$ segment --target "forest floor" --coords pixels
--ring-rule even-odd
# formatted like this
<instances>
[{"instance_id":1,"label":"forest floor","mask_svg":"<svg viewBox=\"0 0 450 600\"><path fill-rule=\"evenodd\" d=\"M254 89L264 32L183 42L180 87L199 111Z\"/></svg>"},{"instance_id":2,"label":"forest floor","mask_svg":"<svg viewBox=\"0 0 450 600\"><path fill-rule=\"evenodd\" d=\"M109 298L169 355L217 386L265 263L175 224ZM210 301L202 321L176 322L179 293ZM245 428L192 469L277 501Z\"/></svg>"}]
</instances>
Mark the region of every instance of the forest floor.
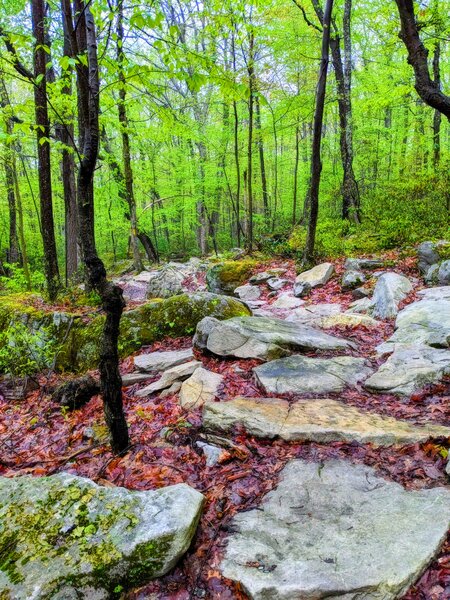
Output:
<instances>
[{"instance_id":1,"label":"forest floor","mask_svg":"<svg viewBox=\"0 0 450 600\"><path fill-rule=\"evenodd\" d=\"M196 444L203 432L200 409L188 411L182 409L175 395L161 399L157 396L135 397L139 384L124 389L124 405L130 430L131 446L124 457L111 455L107 441L101 399L96 397L78 411L65 412L51 400L49 393L59 378L41 376L41 388L31 393L25 401L10 403L0 398L0 475L7 476L27 474L46 475L62 471L88 477L103 485L122 486L137 490L148 490L182 482L187 483L205 495L206 505L192 546L176 568L164 577L123 596L128 600L185 600L189 598L242 599L247 596L236 584L222 577L219 570L228 524L235 514L259 505L264 495L276 486L280 472L290 459L299 458L316 461L334 457L373 467L382 477L399 483L409 490L449 485L445 470L445 447L433 442L403 446L379 447L368 444L338 442L325 444L311 443L290 443L279 440L260 440L238 429L229 438L232 443L222 454L219 464L208 468L203 454ZM339 400L360 408L420 424L433 422L443 424L450 422L450 379L407 399L385 394L372 394L359 387L339 393ZM201 360L206 368L225 376L219 395L220 401L238 396L265 397L253 378L252 368L262 361L221 359L196 352L196 359ZM450 589L450 535L439 555L405 596L403 600L443 600ZM358 348L353 355L364 356L376 367L375 347L393 333L393 322L384 322L379 328L353 327L337 327L329 332L357 342ZM309 303L339 303L345 307L352 301L351 293L342 293L338 278L334 278L325 287L312 290ZM192 346L192 337L166 340L141 349L139 353L186 348ZM418 276L414 259L400 259L392 253L396 271L411 276ZM296 273L293 261L272 261L271 267L285 266L289 290ZM133 357L128 357L121 365L122 374L133 371ZM337 274L343 271L342 260L335 263ZM276 298L265 298L267 311ZM405 302L411 302L416 298L413 292ZM267 263L260 267L267 270Z\"/></svg>"}]
</instances>

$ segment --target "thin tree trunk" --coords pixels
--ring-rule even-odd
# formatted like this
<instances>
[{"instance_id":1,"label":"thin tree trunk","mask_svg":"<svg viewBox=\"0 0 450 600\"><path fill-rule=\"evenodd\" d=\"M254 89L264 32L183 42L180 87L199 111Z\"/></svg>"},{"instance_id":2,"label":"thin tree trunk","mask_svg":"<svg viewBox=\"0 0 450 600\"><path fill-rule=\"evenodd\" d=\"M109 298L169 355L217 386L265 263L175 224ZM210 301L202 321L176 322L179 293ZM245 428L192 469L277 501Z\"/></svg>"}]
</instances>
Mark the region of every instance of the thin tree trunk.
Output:
<instances>
[{"instance_id":1,"label":"thin tree trunk","mask_svg":"<svg viewBox=\"0 0 450 600\"><path fill-rule=\"evenodd\" d=\"M247 182L248 204L248 218L247 241L247 247L250 254L253 250L253 202L252 179L253 175L252 170L253 156L252 158L253 144L253 117L254 95L255 84L254 79L254 33L252 28L250 33L248 66L247 66L249 81L249 100L248 98L249 114L247 165Z\"/></svg>"},{"instance_id":2,"label":"thin tree trunk","mask_svg":"<svg viewBox=\"0 0 450 600\"><path fill-rule=\"evenodd\" d=\"M60 281L55 238L52 198L50 150L50 128L47 101L46 78L45 25L45 13L43 0L32 0L31 4L32 12L32 27L35 40L34 53L34 93L38 159L38 174L44 258L44 269L48 294L50 301L55 300L60 286Z\"/></svg>"},{"instance_id":3,"label":"thin tree trunk","mask_svg":"<svg viewBox=\"0 0 450 600\"><path fill-rule=\"evenodd\" d=\"M87 55L87 66L81 63L77 64L78 115L81 159L78 174L78 208L80 235L83 261L85 265L89 284L100 296L106 317L101 343L100 356L100 381L104 407L105 419L110 432L112 450L116 453L123 453L128 446L129 441L127 424L123 410L122 395L122 381L119 370L118 341L120 320L125 304L121 288L108 281L104 265L97 253L95 242L93 213L94 195L93 178L97 161L99 142L99 76L97 56L97 42L94 21L88 4L79 0L75 0L74 8L77 19L75 28L72 19L70 0L62 0L64 15L70 32L73 55Z\"/></svg>"},{"instance_id":4,"label":"thin tree trunk","mask_svg":"<svg viewBox=\"0 0 450 600\"><path fill-rule=\"evenodd\" d=\"M23 209L20 191L15 155L13 153L12 161L16 203L18 222L18 235L20 244L22 263L25 279L27 283L27 289L31 292L32 287L27 248L26 240L24 230Z\"/></svg>"},{"instance_id":5,"label":"thin tree trunk","mask_svg":"<svg viewBox=\"0 0 450 600\"><path fill-rule=\"evenodd\" d=\"M435 109L433 117L433 165L435 172L438 168L440 163L441 149L440 133L442 116L439 110ZM440 61L441 46L439 41L437 41L434 48L433 61L433 73L434 83L440 91L441 88Z\"/></svg>"},{"instance_id":6,"label":"thin tree trunk","mask_svg":"<svg viewBox=\"0 0 450 600\"><path fill-rule=\"evenodd\" d=\"M131 236L131 245L133 257L134 268L138 273L144 270L144 267L138 245L138 230L137 223L136 204L134 195L133 176L130 154L130 146L128 130L129 125L126 108L126 84L124 70L125 56L123 48L124 39L123 18L123 0L118 0L117 5L118 12L117 21L117 53L119 84L119 97L118 110L122 141L122 154L123 160L126 196L130 214Z\"/></svg>"},{"instance_id":7,"label":"thin tree trunk","mask_svg":"<svg viewBox=\"0 0 450 600\"><path fill-rule=\"evenodd\" d=\"M319 205L319 190L322 166L321 157L321 141L326 90L327 75L329 60L330 29L333 0L326 0L323 22L323 28L321 58L316 95L316 105L315 110L311 162L310 192L309 197L310 201L307 236L304 257L304 264L312 264L314 257L315 239Z\"/></svg>"},{"instance_id":8,"label":"thin tree trunk","mask_svg":"<svg viewBox=\"0 0 450 600\"><path fill-rule=\"evenodd\" d=\"M259 154L260 167L263 203L263 210L266 223L268 223L270 218L269 207L269 198L267 182L265 161L261 122L261 112L259 94L255 93L255 124L257 132L257 142Z\"/></svg>"},{"instance_id":9,"label":"thin tree trunk","mask_svg":"<svg viewBox=\"0 0 450 600\"><path fill-rule=\"evenodd\" d=\"M297 223L297 208L298 186L298 179L299 157L299 149L300 133L299 124L297 120L295 132L295 151L294 170L293 193L292 218L292 224L294 227Z\"/></svg>"}]
</instances>

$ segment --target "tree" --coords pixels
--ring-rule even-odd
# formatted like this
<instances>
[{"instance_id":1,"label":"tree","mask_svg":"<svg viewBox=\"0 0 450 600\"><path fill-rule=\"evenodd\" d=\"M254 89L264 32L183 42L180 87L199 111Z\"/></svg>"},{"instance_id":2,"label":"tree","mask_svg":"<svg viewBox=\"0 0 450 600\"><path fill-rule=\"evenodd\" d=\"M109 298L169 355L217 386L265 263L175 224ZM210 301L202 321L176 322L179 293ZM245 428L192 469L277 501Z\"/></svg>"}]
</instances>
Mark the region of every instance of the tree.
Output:
<instances>
[{"instance_id":1,"label":"tree","mask_svg":"<svg viewBox=\"0 0 450 600\"><path fill-rule=\"evenodd\" d=\"M333 0L327 0L326 3L323 18L323 25L321 57L316 95L316 101L314 118L312 148L311 163L311 171L309 187L309 207L307 236L303 262L310 265L314 259L315 238L319 205L319 190L322 167L321 156L321 143L327 76L329 60L329 50L331 18L333 6Z\"/></svg>"},{"instance_id":2,"label":"tree","mask_svg":"<svg viewBox=\"0 0 450 600\"><path fill-rule=\"evenodd\" d=\"M440 88L440 78L433 80L431 77L428 64L428 51L420 38L419 31L419 26L415 17L414 6L414 0L395 0L398 10L400 18L401 26L399 37L403 42L408 52L408 63L413 67L415 79L415 88L420 97L424 102L444 115L450 120L450 97L443 93Z\"/></svg>"},{"instance_id":3,"label":"tree","mask_svg":"<svg viewBox=\"0 0 450 600\"><path fill-rule=\"evenodd\" d=\"M74 0L74 11L77 20L74 26L70 0L62 0L62 11L70 37L73 57L86 56L87 61L78 60L76 68L77 74L79 147L81 158L78 171L77 200L78 204L78 218L83 262L85 266L89 285L99 293L106 316L101 343L100 356L100 383L104 406L105 419L110 432L112 450L116 453L123 453L129 445L128 430L123 410L122 393L122 382L119 370L118 341L120 320L125 305L121 288L108 281L104 264L98 255L95 242L94 225L94 173L97 161L99 142L99 95L100 91L96 33L94 21L88 2L81 0Z\"/></svg>"}]
</instances>

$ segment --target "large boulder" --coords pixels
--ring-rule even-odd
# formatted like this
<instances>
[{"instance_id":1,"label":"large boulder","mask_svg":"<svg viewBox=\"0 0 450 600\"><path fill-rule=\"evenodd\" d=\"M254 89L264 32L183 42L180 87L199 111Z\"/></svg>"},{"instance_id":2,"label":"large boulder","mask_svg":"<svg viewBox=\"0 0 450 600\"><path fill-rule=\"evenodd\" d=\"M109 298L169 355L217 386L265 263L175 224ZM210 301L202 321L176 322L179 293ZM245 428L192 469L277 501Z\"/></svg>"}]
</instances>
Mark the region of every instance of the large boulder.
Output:
<instances>
[{"instance_id":1,"label":"large boulder","mask_svg":"<svg viewBox=\"0 0 450 600\"><path fill-rule=\"evenodd\" d=\"M294 294L296 287L306 283L312 288L322 286L326 284L332 276L334 272L334 265L331 263L323 263L318 265L307 271L300 273L296 278L294 286Z\"/></svg>"},{"instance_id":2,"label":"large boulder","mask_svg":"<svg viewBox=\"0 0 450 600\"><path fill-rule=\"evenodd\" d=\"M266 495L261 505L250 511L238 513L232 520L224 558L220 566L223 576L239 583L252 600L277 600L338 598L344 600L393 600L400 597L421 574L437 553L446 536L450 518L450 490L440 488L408 492L400 485L381 478L373 468L340 460L317 462L293 460L283 469L278 486Z\"/></svg>"},{"instance_id":3,"label":"large boulder","mask_svg":"<svg viewBox=\"0 0 450 600\"><path fill-rule=\"evenodd\" d=\"M425 385L437 382L446 375L450 374L450 351L432 348L424 345L417 345L396 350L378 370L365 381L364 385L368 390L384 393L391 393L403 396L408 396L422 389Z\"/></svg>"},{"instance_id":4,"label":"large boulder","mask_svg":"<svg viewBox=\"0 0 450 600\"><path fill-rule=\"evenodd\" d=\"M0 576L0 597L18 600L76 600L101 600L110 598L115 590L142 584L168 572L189 547L199 519L204 496L184 483L153 491L129 491L121 487L107 488L99 486L90 480L67 474L59 474L48 477L36 478L30 477L0 478L0 546L2 553Z\"/></svg>"},{"instance_id":5,"label":"large boulder","mask_svg":"<svg viewBox=\"0 0 450 600\"><path fill-rule=\"evenodd\" d=\"M206 277L207 288L211 292L219 294L233 295L235 289L240 286L249 279L256 265L255 261L249 260L239 260L235 261L227 261L214 265L207 270Z\"/></svg>"},{"instance_id":6,"label":"large boulder","mask_svg":"<svg viewBox=\"0 0 450 600\"><path fill-rule=\"evenodd\" d=\"M186 271L170 264L167 264L160 269L149 281L147 285L147 298L168 298L174 295L181 294L183 291L182 283L186 277Z\"/></svg>"},{"instance_id":7,"label":"large boulder","mask_svg":"<svg viewBox=\"0 0 450 600\"><path fill-rule=\"evenodd\" d=\"M446 285L450 284L450 263L448 259L450 258L450 242L443 240L435 242L429 241L422 242L418 247L418 265L420 271L428 283L439 283L442 285ZM441 266L446 262L444 266L441 273Z\"/></svg>"},{"instance_id":8,"label":"large boulder","mask_svg":"<svg viewBox=\"0 0 450 600\"><path fill-rule=\"evenodd\" d=\"M265 393L284 394L324 394L342 391L347 386L353 386L367 378L373 371L363 358L355 358L348 356L343 356L331 358L314 358L298 355L294 355L269 362L254 368L257 381L262 387Z\"/></svg>"},{"instance_id":9,"label":"large boulder","mask_svg":"<svg viewBox=\"0 0 450 600\"><path fill-rule=\"evenodd\" d=\"M284 400L276 398L249 398L239 397L230 401L206 403L203 412L203 425L212 430L229 431L238 425L244 427L249 434L263 438L280 438L287 441L327 443L340 441L364 443L370 443L381 446L389 446L393 444L408 444L425 441L431 437L449 437L450 428L436 425L416 426L410 423L392 418L362 411L355 407L330 399L311 399L299 400L291 404Z\"/></svg>"},{"instance_id":10,"label":"large boulder","mask_svg":"<svg viewBox=\"0 0 450 600\"><path fill-rule=\"evenodd\" d=\"M409 279L402 275L392 272L388 272L381 275L377 281L372 299L371 315L376 318L387 319L397 316L399 303L411 292L413 288Z\"/></svg>"},{"instance_id":11,"label":"large boulder","mask_svg":"<svg viewBox=\"0 0 450 600\"><path fill-rule=\"evenodd\" d=\"M208 351L220 356L234 356L240 358L256 358L267 360L289 355L293 349L300 350L343 350L354 348L353 344L345 339L334 337L323 332L301 324L289 323L284 320L266 317L238 317L217 323L208 322L208 332L206 342L204 330L201 321L198 327L201 331L202 338Z\"/></svg>"},{"instance_id":12,"label":"large boulder","mask_svg":"<svg viewBox=\"0 0 450 600\"><path fill-rule=\"evenodd\" d=\"M395 325L396 330L388 340L377 347L378 352L382 354L392 352L397 349L414 345L424 344L438 348L450 348L450 299L442 299L425 296L425 299L410 304L398 313Z\"/></svg>"},{"instance_id":13,"label":"large boulder","mask_svg":"<svg viewBox=\"0 0 450 600\"><path fill-rule=\"evenodd\" d=\"M21 297L17 299L9 297L2 300L0 304L0 332L7 332L10 326L19 326L30 333L27 342L30 346L30 353L35 356L42 356L41 369L52 365L55 355L44 352L51 343L55 346L56 364L57 370L78 372L97 368L99 357L99 350L105 318L103 314L94 316L48 311L35 308ZM198 292L193 294L183 294L163 300L150 301L132 310L124 312L120 325L119 350L121 358L127 356L144 346L166 337L179 337L193 334L198 322L207 316L219 319L250 315L250 309L237 299L204 292ZM18 343L5 335L0 337L0 345Z\"/></svg>"}]
</instances>

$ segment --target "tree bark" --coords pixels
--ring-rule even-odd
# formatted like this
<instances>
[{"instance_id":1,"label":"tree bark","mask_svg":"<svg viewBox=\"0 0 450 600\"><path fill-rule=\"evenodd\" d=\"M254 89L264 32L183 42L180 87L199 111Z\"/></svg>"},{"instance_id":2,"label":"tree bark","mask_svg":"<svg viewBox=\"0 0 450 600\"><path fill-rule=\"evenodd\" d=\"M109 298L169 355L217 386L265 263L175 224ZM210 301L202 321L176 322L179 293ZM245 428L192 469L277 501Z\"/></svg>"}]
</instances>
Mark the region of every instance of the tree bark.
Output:
<instances>
[{"instance_id":1,"label":"tree bark","mask_svg":"<svg viewBox=\"0 0 450 600\"><path fill-rule=\"evenodd\" d=\"M433 165L435 170L439 168L441 153L441 142L440 135L442 115L439 110L435 109L433 117ZM433 57L433 76L435 85L441 90L440 59L440 55L441 51L440 42L438 41L435 45Z\"/></svg>"},{"instance_id":2,"label":"tree bark","mask_svg":"<svg viewBox=\"0 0 450 600\"><path fill-rule=\"evenodd\" d=\"M323 27L321 57L316 95L316 102L314 119L311 164L311 172L310 181L308 225L307 236L304 255L304 263L309 264L313 263L314 257L315 239L319 205L319 190L322 167L321 156L321 141L326 90L327 75L329 60L330 30L331 19L333 4L333 0L326 0L323 21Z\"/></svg>"},{"instance_id":3,"label":"tree bark","mask_svg":"<svg viewBox=\"0 0 450 600\"><path fill-rule=\"evenodd\" d=\"M269 199L264 152L264 146L262 137L261 114L260 102L258 92L255 95L255 124L257 132L257 143L259 155L260 169L264 215L266 223L268 223L270 218L269 209Z\"/></svg>"},{"instance_id":4,"label":"tree bark","mask_svg":"<svg viewBox=\"0 0 450 600\"><path fill-rule=\"evenodd\" d=\"M299 159L300 133L299 124L297 120L295 131L295 151L294 170L293 193L292 218L292 224L294 227L297 223L297 207L298 185L298 177Z\"/></svg>"},{"instance_id":5,"label":"tree bark","mask_svg":"<svg viewBox=\"0 0 450 600\"><path fill-rule=\"evenodd\" d=\"M52 198L50 149L50 126L48 114L46 80L46 53L44 48L46 39L45 32L45 13L43 0L32 0L31 4L32 14L32 27L35 40L34 51L34 92L38 161L38 174L44 258L44 269L48 294L50 301L55 300L60 286L60 281L55 238Z\"/></svg>"},{"instance_id":6,"label":"tree bark","mask_svg":"<svg viewBox=\"0 0 450 600\"><path fill-rule=\"evenodd\" d=\"M415 88L420 97L424 102L444 115L450 120L450 97L442 92L438 83L431 78L428 63L428 51L425 47L420 38L418 25L415 17L413 0L395 0L398 8L400 18L401 28L399 35L407 50L408 54L408 63L413 67L415 79Z\"/></svg>"},{"instance_id":7,"label":"tree bark","mask_svg":"<svg viewBox=\"0 0 450 600\"><path fill-rule=\"evenodd\" d=\"M122 382L119 370L118 341L120 320L125 304L121 288L107 281L105 266L97 254L94 232L94 198L93 177L97 161L99 142L99 76L97 56L97 42L94 22L88 3L81 0L75 0L74 7L77 23L74 28L71 11L70 0L62 0L63 10L70 33L73 55L87 54L87 65L81 63L77 64L78 118L81 160L79 165L77 193L79 223L83 262L86 268L88 283L100 296L106 316L101 343L100 358L100 385L103 398L105 418L110 433L112 450L116 453L122 453L127 449L129 441L127 424L123 410L122 393Z\"/></svg>"},{"instance_id":8,"label":"tree bark","mask_svg":"<svg viewBox=\"0 0 450 600\"><path fill-rule=\"evenodd\" d=\"M255 85L254 76L254 33L252 28L250 33L249 42L249 54L247 67L249 82L249 97L248 101L249 111L248 143L247 162L247 184L248 204L247 247L250 254L253 249L253 200L252 181L253 175L252 171L253 161L253 126L254 96Z\"/></svg>"},{"instance_id":9,"label":"tree bark","mask_svg":"<svg viewBox=\"0 0 450 600\"><path fill-rule=\"evenodd\" d=\"M129 125L126 107L126 84L124 70L125 56L123 48L124 39L123 18L123 0L118 0L117 5L118 12L117 17L117 57L119 69L119 101L118 106L119 120L121 128L122 146L122 152L124 172L126 197L129 209L131 230L131 243L134 267L138 273L144 270L144 267L138 245L138 230L137 223L136 204L134 195L133 176L130 154L130 145L128 129Z\"/></svg>"}]
</instances>

